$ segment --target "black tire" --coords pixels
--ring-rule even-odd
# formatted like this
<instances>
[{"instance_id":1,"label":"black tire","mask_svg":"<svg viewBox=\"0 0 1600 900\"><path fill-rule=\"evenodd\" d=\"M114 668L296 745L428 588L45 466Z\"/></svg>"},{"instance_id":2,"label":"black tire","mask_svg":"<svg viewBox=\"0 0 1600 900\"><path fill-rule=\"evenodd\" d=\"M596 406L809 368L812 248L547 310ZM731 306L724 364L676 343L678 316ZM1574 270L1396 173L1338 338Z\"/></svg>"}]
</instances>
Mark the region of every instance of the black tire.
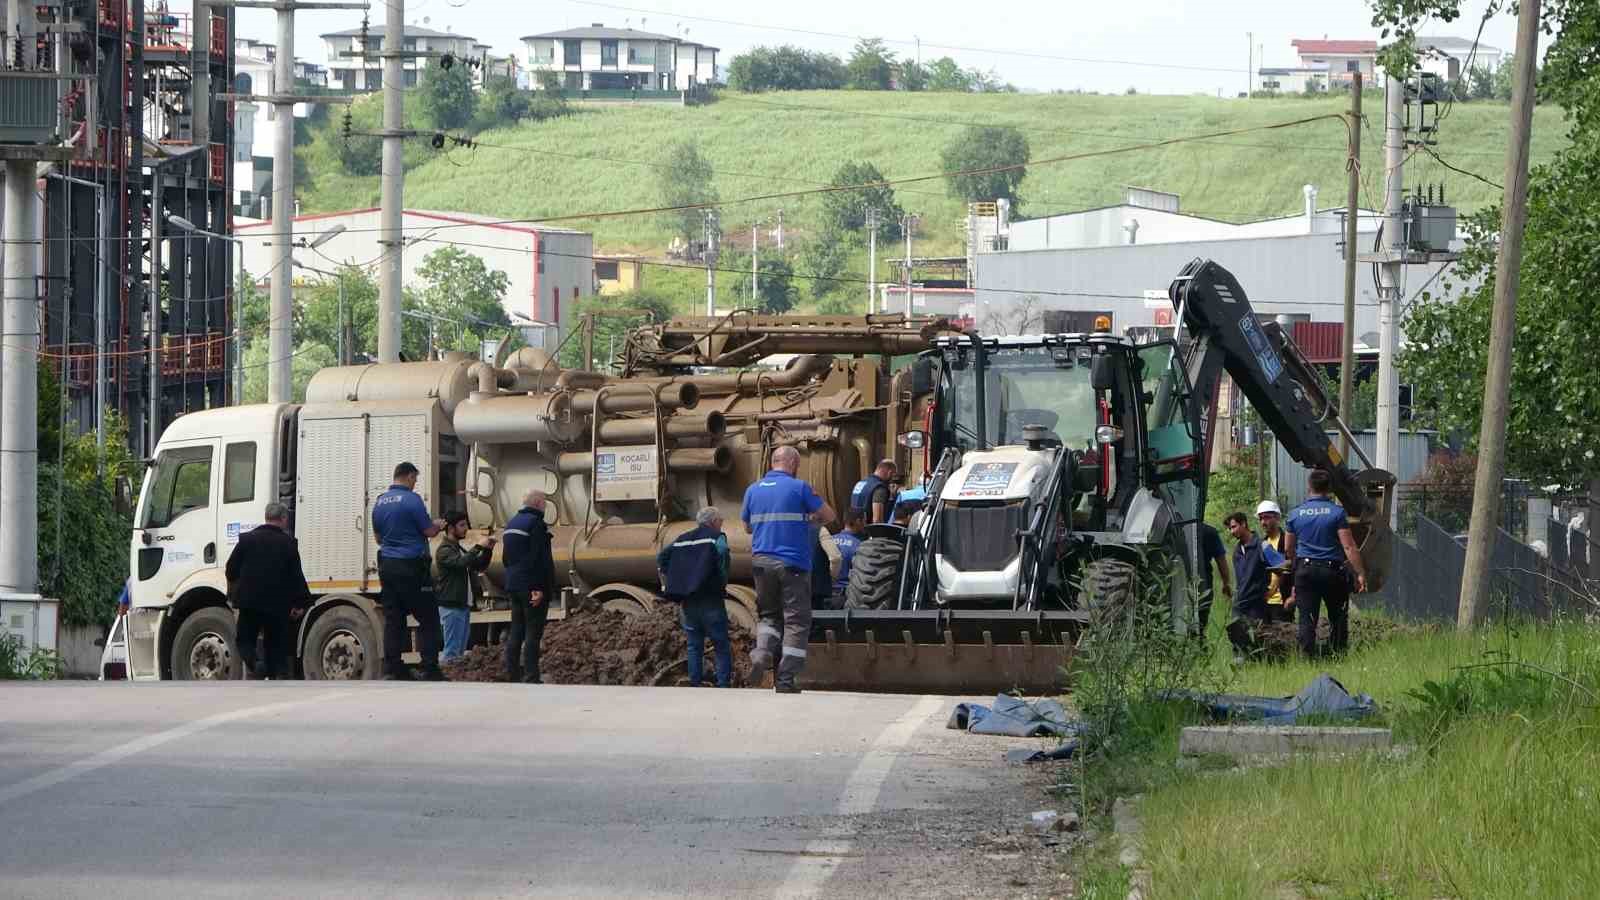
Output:
<instances>
[{"instance_id":1,"label":"black tire","mask_svg":"<svg viewBox=\"0 0 1600 900\"><path fill-rule=\"evenodd\" d=\"M189 615L180 625L174 637L171 659L171 670L175 680L236 680L242 677L242 664L237 652L235 615L225 607L212 606L199 609Z\"/></svg>"},{"instance_id":2,"label":"black tire","mask_svg":"<svg viewBox=\"0 0 1600 900\"><path fill-rule=\"evenodd\" d=\"M1078 608L1088 612L1097 620L1113 617L1122 612L1137 595L1138 580L1136 567L1132 564L1118 559L1098 559L1087 563L1082 570L1078 594Z\"/></svg>"},{"instance_id":3,"label":"black tire","mask_svg":"<svg viewBox=\"0 0 1600 900\"><path fill-rule=\"evenodd\" d=\"M896 607L905 549L903 541L880 537L869 539L861 544L854 556L846 589L846 608L867 609L887 609Z\"/></svg>"},{"instance_id":4,"label":"black tire","mask_svg":"<svg viewBox=\"0 0 1600 900\"><path fill-rule=\"evenodd\" d=\"M1080 575L1077 598L1078 608L1090 613L1090 630L1131 621L1131 617L1158 616L1177 625L1187 620L1189 585L1188 570L1182 551L1173 541L1161 548L1146 553L1139 565L1125 559L1110 558L1096 559L1085 564ZM1165 597L1154 596L1150 588L1160 584L1165 590Z\"/></svg>"},{"instance_id":5,"label":"black tire","mask_svg":"<svg viewBox=\"0 0 1600 900\"><path fill-rule=\"evenodd\" d=\"M305 678L309 680L377 680L381 674L382 650L380 638L369 617L359 609L349 606L338 606L315 618L308 630L302 659Z\"/></svg>"}]
</instances>

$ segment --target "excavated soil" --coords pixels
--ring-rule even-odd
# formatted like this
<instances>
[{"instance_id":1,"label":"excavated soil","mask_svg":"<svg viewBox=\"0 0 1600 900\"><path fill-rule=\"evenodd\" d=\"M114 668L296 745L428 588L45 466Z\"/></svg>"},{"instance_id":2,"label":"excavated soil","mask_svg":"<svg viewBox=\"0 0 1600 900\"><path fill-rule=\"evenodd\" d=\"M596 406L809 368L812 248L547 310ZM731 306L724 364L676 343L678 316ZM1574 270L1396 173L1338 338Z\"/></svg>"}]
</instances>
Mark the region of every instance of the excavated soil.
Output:
<instances>
[{"instance_id":1,"label":"excavated soil","mask_svg":"<svg viewBox=\"0 0 1600 900\"><path fill-rule=\"evenodd\" d=\"M1364 617L1353 611L1349 623L1350 649L1355 649L1365 645L1380 643L1399 635L1415 633L1426 626L1403 625L1386 619ZM1260 655L1268 659L1288 659L1298 654L1297 625L1292 622L1276 622L1257 627L1256 634ZM1319 642L1327 643L1331 633L1331 626L1325 614L1319 617L1317 633Z\"/></svg>"},{"instance_id":2,"label":"excavated soil","mask_svg":"<svg viewBox=\"0 0 1600 900\"><path fill-rule=\"evenodd\" d=\"M548 623L541 647L541 675L546 684L677 685L687 683L686 643L676 606L662 605L651 611L630 614L587 604L570 613L566 619ZM446 675L454 681L498 681L503 675L503 644L473 647L462 659L445 665ZM754 636L740 626L730 623L735 686L743 686L750 668L749 655ZM705 680L714 682L714 665L709 641L704 654Z\"/></svg>"}]
</instances>

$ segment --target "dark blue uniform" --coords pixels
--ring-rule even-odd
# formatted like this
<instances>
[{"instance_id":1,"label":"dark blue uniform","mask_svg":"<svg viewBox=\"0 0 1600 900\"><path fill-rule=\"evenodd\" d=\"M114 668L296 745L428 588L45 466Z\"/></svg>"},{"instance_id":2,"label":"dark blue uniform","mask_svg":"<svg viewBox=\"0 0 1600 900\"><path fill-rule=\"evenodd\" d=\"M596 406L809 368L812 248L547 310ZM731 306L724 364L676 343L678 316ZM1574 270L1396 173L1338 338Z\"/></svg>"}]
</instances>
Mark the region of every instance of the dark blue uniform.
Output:
<instances>
[{"instance_id":1,"label":"dark blue uniform","mask_svg":"<svg viewBox=\"0 0 1600 900\"><path fill-rule=\"evenodd\" d=\"M540 668L540 648L551 602L556 598L556 579L551 546L552 539L542 511L523 506L508 523L503 535L502 559L505 571L506 589L511 598L512 622L505 649L504 666L507 680L542 684ZM533 590L542 593L538 602L532 599Z\"/></svg>"},{"instance_id":2,"label":"dark blue uniform","mask_svg":"<svg viewBox=\"0 0 1600 900\"><path fill-rule=\"evenodd\" d=\"M404 485L394 484L374 501L372 516L373 531L379 541L378 567L381 588L380 602L384 612L383 664L386 677L407 678L401 656L407 643L406 615L412 616L418 623L417 643L423 671L430 677L439 677L438 665L442 634L435 597L427 533L434 525L421 497Z\"/></svg>"},{"instance_id":3,"label":"dark blue uniform","mask_svg":"<svg viewBox=\"0 0 1600 900\"><path fill-rule=\"evenodd\" d=\"M834 541L841 554L841 563L839 573L833 584L833 592L836 603L836 608L842 608L842 600L847 587L853 559L862 542L861 537L847 529L834 536Z\"/></svg>"},{"instance_id":4,"label":"dark blue uniform","mask_svg":"<svg viewBox=\"0 0 1600 900\"><path fill-rule=\"evenodd\" d=\"M753 680L759 680L782 648L775 677L778 688L795 689L795 679L804 666L811 622L811 583L815 539L810 520L812 514L821 509L823 502L807 483L776 469L746 490L741 517L752 532L752 566L760 621L752 654Z\"/></svg>"},{"instance_id":5,"label":"dark blue uniform","mask_svg":"<svg viewBox=\"0 0 1600 900\"><path fill-rule=\"evenodd\" d=\"M1339 535L1340 530L1350 528L1344 509L1326 496L1313 496L1287 514L1284 525L1286 531L1295 536L1295 554L1294 595L1298 618L1297 637L1302 652L1309 657L1317 656L1316 630L1321 606L1326 603L1330 625L1329 652L1342 653L1348 645L1348 607L1351 584L1349 568Z\"/></svg>"},{"instance_id":6,"label":"dark blue uniform","mask_svg":"<svg viewBox=\"0 0 1600 900\"><path fill-rule=\"evenodd\" d=\"M706 639L712 641L718 687L731 687L731 646L728 633L729 624L724 598L728 570L729 552L726 537L720 530L701 525L680 536L661 550L657 557L658 569L665 574L664 591L669 599L682 604L680 621L686 636L688 678L691 686L700 686L703 676L703 652Z\"/></svg>"},{"instance_id":7,"label":"dark blue uniform","mask_svg":"<svg viewBox=\"0 0 1600 900\"><path fill-rule=\"evenodd\" d=\"M889 520L893 512L889 483L874 474L869 474L853 487L850 500L852 512L860 514L867 524L876 524ZM883 518L874 518L872 505L875 500L883 506Z\"/></svg>"}]
</instances>

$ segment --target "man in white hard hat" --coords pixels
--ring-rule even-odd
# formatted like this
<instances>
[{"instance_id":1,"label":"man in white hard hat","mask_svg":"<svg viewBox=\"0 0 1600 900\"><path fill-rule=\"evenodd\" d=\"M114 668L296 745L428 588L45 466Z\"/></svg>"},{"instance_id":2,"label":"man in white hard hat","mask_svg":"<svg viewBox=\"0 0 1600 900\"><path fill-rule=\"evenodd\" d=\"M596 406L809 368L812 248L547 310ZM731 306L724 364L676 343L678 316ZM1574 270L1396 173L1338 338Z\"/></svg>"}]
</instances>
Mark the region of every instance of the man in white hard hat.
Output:
<instances>
[{"instance_id":1,"label":"man in white hard hat","mask_svg":"<svg viewBox=\"0 0 1600 900\"><path fill-rule=\"evenodd\" d=\"M1279 573L1272 573L1266 595L1267 622L1292 622L1294 618L1292 590L1292 582ZM1261 529L1261 540L1281 555L1284 551L1281 507L1273 500L1263 500L1258 505L1256 513Z\"/></svg>"}]
</instances>

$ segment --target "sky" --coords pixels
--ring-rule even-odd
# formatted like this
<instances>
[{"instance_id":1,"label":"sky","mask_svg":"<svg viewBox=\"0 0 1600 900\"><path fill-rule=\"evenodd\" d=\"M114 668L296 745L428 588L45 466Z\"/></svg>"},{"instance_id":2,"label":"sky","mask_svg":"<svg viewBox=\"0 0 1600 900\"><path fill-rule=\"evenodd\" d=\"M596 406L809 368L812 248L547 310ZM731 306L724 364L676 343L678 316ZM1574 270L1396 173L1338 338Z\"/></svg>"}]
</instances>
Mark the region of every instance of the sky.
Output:
<instances>
[{"instance_id":1,"label":"sky","mask_svg":"<svg viewBox=\"0 0 1600 900\"><path fill-rule=\"evenodd\" d=\"M1119 0L1113 3L1060 0L984 4L903 0L812 0L800 5L744 0L536 0L408 0L405 13L408 23L470 35L504 53L521 52L521 36L596 23L675 35L720 48L719 65L754 45L790 43L847 57L856 37L880 37L899 55L916 58L918 38L923 62L949 54L965 68L994 69L1004 79L1026 90L1078 89L1105 92L1234 94L1246 89L1252 44L1258 65L1293 65L1296 61L1292 38L1378 39L1365 0L1208 0ZM320 34L359 26L359 10L297 11L296 57L326 64ZM1461 19L1420 29L1423 34L1472 38L1489 0L1464 0ZM272 41L276 33L272 10L239 11L239 35ZM1481 42L1508 51L1514 43L1515 18L1503 11L1485 26ZM374 0L370 25L380 30L385 16L384 0Z\"/></svg>"}]
</instances>

